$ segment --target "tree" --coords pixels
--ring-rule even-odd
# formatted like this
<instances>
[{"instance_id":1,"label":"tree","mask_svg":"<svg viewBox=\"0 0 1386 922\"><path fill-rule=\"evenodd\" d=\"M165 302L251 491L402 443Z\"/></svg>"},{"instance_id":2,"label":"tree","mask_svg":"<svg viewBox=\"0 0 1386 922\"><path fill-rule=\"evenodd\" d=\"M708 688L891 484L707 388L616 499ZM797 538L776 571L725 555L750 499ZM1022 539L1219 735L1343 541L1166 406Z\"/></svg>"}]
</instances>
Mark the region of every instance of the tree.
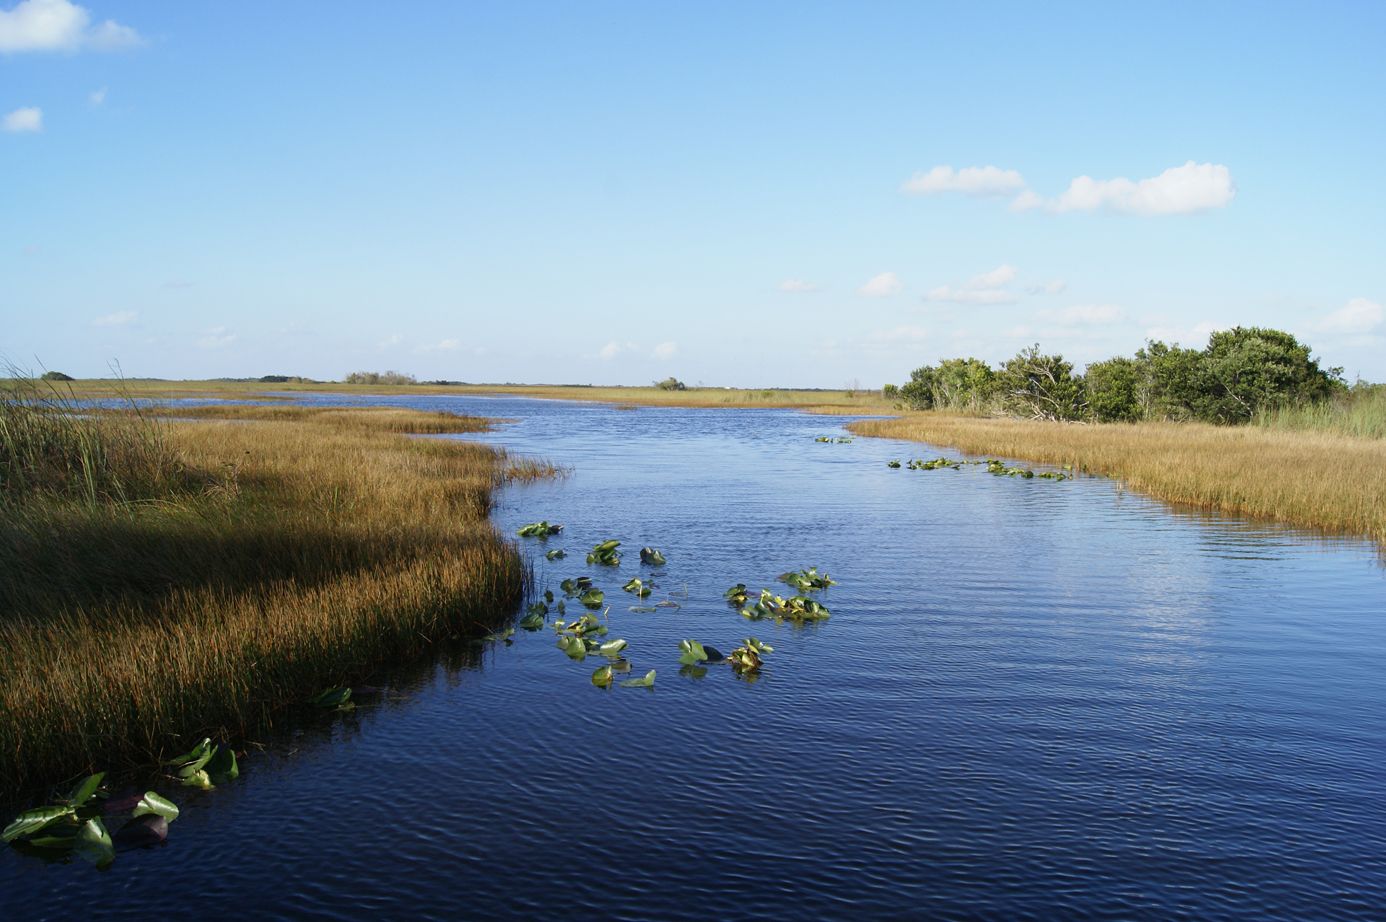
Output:
<instances>
[{"instance_id":1,"label":"tree","mask_svg":"<svg viewBox=\"0 0 1386 922\"><path fill-rule=\"evenodd\" d=\"M671 376L663 380L655 382L654 386L659 389L667 391L681 391L686 390L686 385L675 377Z\"/></svg>"},{"instance_id":2,"label":"tree","mask_svg":"<svg viewBox=\"0 0 1386 922\"><path fill-rule=\"evenodd\" d=\"M1084 376L1088 408L1093 417L1099 422L1134 422L1144 417L1141 394L1146 387L1146 368L1140 360L1124 357L1116 357L1088 365Z\"/></svg>"},{"instance_id":3,"label":"tree","mask_svg":"<svg viewBox=\"0 0 1386 922\"><path fill-rule=\"evenodd\" d=\"M912 409L981 410L997 395L997 373L986 363L979 359L969 357L941 360L938 366L923 366L911 372L911 380L899 389L899 394Z\"/></svg>"},{"instance_id":4,"label":"tree","mask_svg":"<svg viewBox=\"0 0 1386 922\"><path fill-rule=\"evenodd\" d=\"M1204 352L1204 366L1209 385L1200 416L1219 422L1246 422L1259 411L1292 403L1321 400L1345 388L1341 368L1321 369L1308 348L1287 332L1255 327L1237 327L1213 334Z\"/></svg>"},{"instance_id":5,"label":"tree","mask_svg":"<svg viewBox=\"0 0 1386 922\"><path fill-rule=\"evenodd\" d=\"M64 373L57 371L46 371L41 375L41 380L53 382L69 382L76 379Z\"/></svg>"},{"instance_id":6,"label":"tree","mask_svg":"<svg viewBox=\"0 0 1386 922\"><path fill-rule=\"evenodd\" d=\"M1059 354L1050 355L1042 354L1037 343L1003 363L999 375L1000 391L1009 410L1034 419L1057 420L1073 420L1082 418L1086 410L1086 400L1083 377L1072 375L1072 365Z\"/></svg>"}]
</instances>

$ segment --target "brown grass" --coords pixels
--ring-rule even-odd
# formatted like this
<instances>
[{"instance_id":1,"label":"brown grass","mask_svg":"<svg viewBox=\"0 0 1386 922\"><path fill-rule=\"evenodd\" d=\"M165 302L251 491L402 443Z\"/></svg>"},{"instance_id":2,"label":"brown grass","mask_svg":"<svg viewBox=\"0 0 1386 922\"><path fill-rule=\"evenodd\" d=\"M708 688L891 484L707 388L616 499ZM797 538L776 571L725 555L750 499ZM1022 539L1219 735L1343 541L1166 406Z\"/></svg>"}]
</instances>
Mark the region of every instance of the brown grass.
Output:
<instances>
[{"instance_id":1,"label":"brown grass","mask_svg":"<svg viewBox=\"0 0 1386 922\"><path fill-rule=\"evenodd\" d=\"M200 409L227 422L127 423L155 427L179 474L147 496L91 499L62 489L36 489L0 496L0 677L0 789L8 790L118 763L148 762L203 735L235 736L264 729L284 706L455 636L492 627L514 610L523 594L525 574L517 553L487 522L491 492L503 475L501 455L481 444L402 437L399 432L477 431L484 421L405 412L273 408Z\"/></svg>"},{"instance_id":2,"label":"brown grass","mask_svg":"<svg viewBox=\"0 0 1386 922\"><path fill-rule=\"evenodd\" d=\"M1167 501L1335 532L1364 535L1386 543L1386 441L1358 438L1326 432L1286 431L1249 426L1223 427L1192 423L1162 423L1085 425L961 417L934 413L911 413L895 419L858 421L848 427L861 435L905 439L955 447L971 453L1022 458L1120 478L1131 487Z\"/></svg>"}]
</instances>

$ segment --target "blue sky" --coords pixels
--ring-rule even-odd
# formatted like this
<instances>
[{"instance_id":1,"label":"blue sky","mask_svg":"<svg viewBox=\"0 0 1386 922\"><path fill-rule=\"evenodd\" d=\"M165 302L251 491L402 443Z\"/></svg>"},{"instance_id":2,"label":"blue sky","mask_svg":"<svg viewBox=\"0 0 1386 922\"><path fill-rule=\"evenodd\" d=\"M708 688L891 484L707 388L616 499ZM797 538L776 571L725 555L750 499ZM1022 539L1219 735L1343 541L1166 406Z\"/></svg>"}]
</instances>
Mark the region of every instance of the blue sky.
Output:
<instances>
[{"instance_id":1,"label":"blue sky","mask_svg":"<svg viewBox=\"0 0 1386 922\"><path fill-rule=\"evenodd\" d=\"M940 357L974 354L995 362L1036 341L1081 363L1137 349L1148 336L1202 346L1210 329L1255 324L1290 329L1350 375L1386 380L1386 187L1381 177L1386 130L1386 4L687 3L190 3L0 0L0 353L17 363L96 377L117 361L127 376L200 377L288 373L335 379L352 370L395 368L429 379L639 384L670 375L715 386L879 386Z\"/></svg>"}]
</instances>

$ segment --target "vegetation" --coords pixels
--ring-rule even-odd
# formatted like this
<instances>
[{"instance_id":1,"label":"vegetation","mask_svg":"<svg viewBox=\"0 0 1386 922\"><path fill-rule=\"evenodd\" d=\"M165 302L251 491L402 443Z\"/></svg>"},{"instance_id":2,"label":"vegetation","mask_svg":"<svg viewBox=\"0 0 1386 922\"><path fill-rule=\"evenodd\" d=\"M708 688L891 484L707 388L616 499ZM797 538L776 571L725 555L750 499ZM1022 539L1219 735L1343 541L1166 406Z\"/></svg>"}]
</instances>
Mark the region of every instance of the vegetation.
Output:
<instances>
[{"instance_id":1,"label":"vegetation","mask_svg":"<svg viewBox=\"0 0 1386 922\"><path fill-rule=\"evenodd\" d=\"M346 384L380 385L396 386L401 385L412 385L418 383L413 375L390 370L382 372L373 372L359 371L348 374L344 380Z\"/></svg>"},{"instance_id":2,"label":"vegetation","mask_svg":"<svg viewBox=\"0 0 1386 922\"><path fill-rule=\"evenodd\" d=\"M1257 414L1255 421L1266 428L1289 430L1310 430L1362 438L1386 439L1386 384L1371 384L1359 381L1349 389L1336 393L1331 399L1308 404L1298 404L1279 407Z\"/></svg>"},{"instance_id":3,"label":"vegetation","mask_svg":"<svg viewBox=\"0 0 1386 922\"><path fill-rule=\"evenodd\" d=\"M1035 421L918 413L899 418L853 422L848 427L860 434L955 446L967 452L1023 458L1121 478L1130 486L1164 500L1237 514L1246 514L1294 525L1364 535L1386 542L1386 440L1340 436L1339 415L1325 419L1318 432L1265 426L1220 426L1201 423L1144 422L1137 425L1064 426ZM1380 391L1364 391L1353 403L1361 421L1381 412ZM1279 418L1280 425L1303 425L1303 419Z\"/></svg>"},{"instance_id":4,"label":"vegetation","mask_svg":"<svg viewBox=\"0 0 1386 922\"><path fill-rule=\"evenodd\" d=\"M1249 422L1259 415L1321 402L1345 391L1339 368L1324 369L1291 334L1269 329L1240 327L1213 334L1204 350L1186 349L1152 340L1133 357L1117 357L1092 364L1081 376L1061 355L1042 353L1037 344L1022 351L995 370L977 358L956 358L916 369L897 393L909 408L974 413L1003 413L1036 420L1122 422L1161 420L1197 420L1224 424Z\"/></svg>"},{"instance_id":5,"label":"vegetation","mask_svg":"<svg viewBox=\"0 0 1386 922\"><path fill-rule=\"evenodd\" d=\"M47 371L42 374L40 380L47 382L72 382L74 378L62 372L56 371Z\"/></svg>"},{"instance_id":6,"label":"vegetation","mask_svg":"<svg viewBox=\"0 0 1386 922\"><path fill-rule=\"evenodd\" d=\"M667 391L683 391L687 389L686 385L681 381L672 376L661 381L655 382L654 386L660 390Z\"/></svg>"},{"instance_id":7,"label":"vegetation","mask_svg":"<svg viewBox=\"0 0 1386 922\"><path fill-rule=\"evenodd\" d=\"M195 411L207 421L166 423L133 412L79 416L29 382L14 381L0 403L0 640L0 789L10 790L119 759L149 764L204 737L221 738L265 728L282 707L455 635L483 629L519 605L526 577L520 559L487 522L491 491L504 473L501 456L481 444L400 437L400 431L479 431L482 420L406 412L274 407L208 407Z\"/></svg>"}]
</instances>

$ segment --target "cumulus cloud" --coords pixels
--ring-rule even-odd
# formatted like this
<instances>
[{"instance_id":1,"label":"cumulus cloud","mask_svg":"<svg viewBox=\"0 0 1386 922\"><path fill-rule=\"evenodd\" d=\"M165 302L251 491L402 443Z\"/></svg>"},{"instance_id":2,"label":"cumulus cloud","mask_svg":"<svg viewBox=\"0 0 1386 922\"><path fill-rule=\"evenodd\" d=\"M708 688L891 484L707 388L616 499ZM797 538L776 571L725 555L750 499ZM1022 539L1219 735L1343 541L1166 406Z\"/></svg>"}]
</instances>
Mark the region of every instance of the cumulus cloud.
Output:
<instances>
[{"instance_id":1,"label":"cumulus cloud","mask_svg":"<svg viewBox=\"0 0 1386 922\"><path fill-rule=\"evenodd\" d=\"M1100 325L1116 323L1125 319L1127 313L1120 306L1107 304L1076 305L1059 309L1043 310L1038 313L1041 318L1064 325Z\"/></svg>"},{"instance_id":2,"label":"cumulus cloud","mask_svg":"<svg viewBox=\"0 0 1386 922\"><path fill-rule=\"evenodd\" d=\"M1055 295L1063 293L1067 287L1067 282L1059 278L1042 283L1027 286L1026 292L1031 295Z\"/></svg>"},{"instance_id":3,"label":"cumulus cloud","mask_svg":"<svg viewBox=\"0 0 1386 922\"><path fill-rule=\"evenodd\" d=\"M902 290L903 284L895 272L884 272L873 277L863 284L858 290L860 294L871 297L886 297L897 293Z\"/></svg>"},{"instance_id":4,"label":"cumulus cloud","mask_svg":"<svg viewBox=\"0 0 1386 922\"><path fill-rule=\"evenodd\" d=\"M224 326L216 326L206 330L203 336L196 341L199 348L210 349L222 348L236 342L237 335Z\"/></svg>"},{"instance_id":5,"label":"cumulus cloud","mask_svg":"<svg viewBox=\"0 0 1386 922\"><path fill-rule=\"evenodd\" d=\"M783 292L794 293L801 293L816 292L821 290L820 286L814 283L798 279L786 279L779 282L778 289Z\"/></svg>"},{"instance_id":6,"label":"cumulus cloud","mask_svg":"<svg viewBox=\"0 0 1386 922\"><path fill-rule=\"evenodd\" d=\"M608 361L613 360L624 352L634 351L639 348L638 344L631 342L622 342L611 340L599 350L598 355L602 360Z\"/></svg>"},{"instance_id":7,"label":"cumulus cloud","mask_svg":"<svg viewBox=\"0 0 1386 922\"><path fill-rule=\"evenodd\" d=\"M1014 280L1018 270L1010 265L1004 264L987 272L981 273L959 286L944 285L933 288L924 295L924 301L980 305L990 305L1014 303L1017 299L1015 292L1005 287Z\"/></svg>"},{"instance_id":8,"label":"cumulus cloud","mask_svg":"<svg viewBox=\"0 0 1386 922\"><path fill-rule=\"evenodd\" d=\"M1042 207L1056 213L1079 211L1088 212L1102 210L1145 216L1190 214L1225 207L1235 197L1236 189L1226 165L1207 163L1198 164L1191 160L1182 166L1169 168L1157 176L1136 181L1121 177L1105 180L1098 180L1086 175L1073 179L1066 191L1053 200L1045 200L1033 195L1018 197L1012 206L1020 210Z\"/></svg>"},{"instance_id":9,"label":"cumulus cloud","mask_svg":"<svg viewBox=\"0 0 1386 922\"><path fill-rule=\"evenodd\" d=\"M94 25L89 10L67 0L23 0L11 10L0 10L0 53L40 51L75 51L83 49L110 50L138 46L144 42L134 29L108 19Z\"/></svg>"},{"instance_id":10,"label":"cumulus cloud","mask_svg":"<svg viewBox=\"0 0 1386 922\"><path fill-rule=\"evenodd\" d=\"M1314 324L1314 329L1321 332L1334 333L1365 334L1373 332L1386 322L1386 312L1382 305L1361 297L1350 299L1343 307L1330 313Z\"/></svg>"},{"instance_id":11,"label":"cumulus cloud","mask_svg":"<svg viewBox=\"0 0 1386 922\"><path fill-rule=\"evenodd\" d=\"M1014 170L1004 170L994 166L967 167L957 170L948 165L939 165L925 172L917 172L903 184L902 190L910 194L927 195L948 192L957 192L968 196L981 197L1002 196L1018 193L1025 189L1025 183L1020 173Z\"/></svg>"},{"instance_id":12,"label":"cumulus cloud","mask_svg":"<svg viewBox=\"0 0 1386 922\"><path fill-rule=\"evenodd\" d=\"M137 311L120 311L98 317L93 320L92 324L96 326L120 326L127 325L133 322L137 319Z\"/></svg>"},{"instance_id":13,"label":"cumulus cloud","mask_svg":"<svg viewBox=\"0 0 1386 922\"><path fill-rule=\"evenodd\" d=\"M678 347L677 343L670 341L666 341L655 346L652 352L652 356L657 359L666 360L671 358L676 355L678 351Z\"/></svg>"},{"instance_id":14,"label":"cumulus cloud","mask_svg":"<svg viewBox=\"0 0 1386 922\"><path fill-rule=\"evenodd\" d=\"M0 122L0 128L7 132L14 133L32 133L42 131L42 109L35 107L23 107L6 114Z\"/></svg>"}]
</instances>

